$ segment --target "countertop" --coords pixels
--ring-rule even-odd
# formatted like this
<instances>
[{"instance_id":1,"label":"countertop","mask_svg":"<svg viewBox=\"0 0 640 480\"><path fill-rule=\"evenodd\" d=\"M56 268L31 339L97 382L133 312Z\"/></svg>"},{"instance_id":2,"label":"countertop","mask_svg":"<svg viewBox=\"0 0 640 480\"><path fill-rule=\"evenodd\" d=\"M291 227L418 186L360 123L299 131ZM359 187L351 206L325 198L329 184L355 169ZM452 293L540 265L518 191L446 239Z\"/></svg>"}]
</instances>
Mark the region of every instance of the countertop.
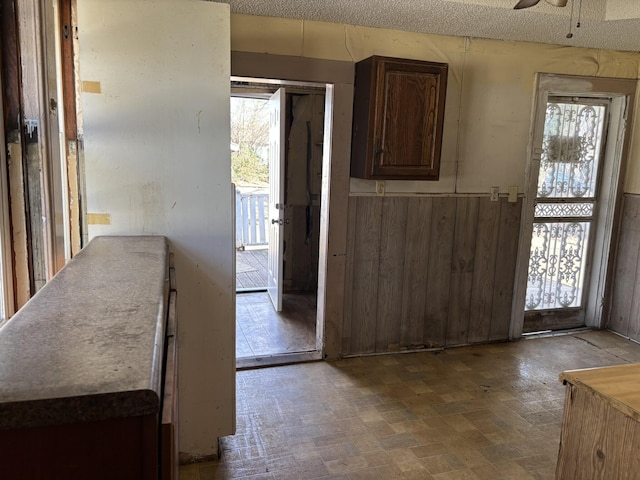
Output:
<instances>
[{"instance_id":1,"label":"countertop","mask_svg":"<svg viewBox=\"0 0 640 480\"><path fill-rule=\"evenodd\" d=\"M161 391L160 383L168 286L168 251L166 238L158 236L134 236L130 237L96 237L50 281L17 313L0 328L0 429L9 429L91 421L155 413L159 412Z\"/></svg>"},{"instance_id":2,"label":"countertop","mask_svg":"<svg viewBox=\"0 0 640 480\"><path fill-rule=\"evenodd\" d=\"M587 389L607 403L629 416L640 422L640 364L628 364L625 365L566 371L560 375L560 380L564 383L569 383Z\"/></svg>"}]
</instances>

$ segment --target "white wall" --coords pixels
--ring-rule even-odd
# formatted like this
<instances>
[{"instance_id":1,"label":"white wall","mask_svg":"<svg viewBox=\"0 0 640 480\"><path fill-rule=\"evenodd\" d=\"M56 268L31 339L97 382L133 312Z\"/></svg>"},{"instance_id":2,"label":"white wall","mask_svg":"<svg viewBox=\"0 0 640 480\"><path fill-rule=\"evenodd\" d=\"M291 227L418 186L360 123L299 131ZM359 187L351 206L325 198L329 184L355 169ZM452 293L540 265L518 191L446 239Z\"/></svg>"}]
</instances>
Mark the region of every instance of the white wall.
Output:
<instances>
[{"instance_id":1,"label":"white wall","mask_svg":"<svg viewBox=\"0 0 640 480\"><path fill-rule=\"evenodd\" d=\"M264 53L346 61L358 61L373 55L379 55L449 63L449 69L443 138L440 179L434 182L386 181L386 194L473 194L488 195L491 186L499 186L502 193L506 193L509 186L516 186L523 192L536 73L551 73L602 77L639 78L640 55L636 52L621 52L550 45L425 34L329 23L234 14L231 18L231 48L235 51ZM375 182L351 178L351 194L375 193ZM634 147L629 164L640 164L640 151ZM635 185L640 189L640 166Z\"/></svg>"},{"instance_id":2,"label":"white wall","mask_svg":"<svg viewBox=\"0 0 640 480\"><path fill-rule=\"evenodd\" d=\"M183 459L195 459L217 454L217 437L233 433L235 426L235 329L232 268L233 254L229 135L229 77L230 73L229 10L226 4L187 0L78 0L80 75L85 87L82 97L86 167L87 211L110 223L89 225L89 235L146 234L166 234L175 253L178 294L180 402L180 449Z\"/></svg>"}]
</instances>

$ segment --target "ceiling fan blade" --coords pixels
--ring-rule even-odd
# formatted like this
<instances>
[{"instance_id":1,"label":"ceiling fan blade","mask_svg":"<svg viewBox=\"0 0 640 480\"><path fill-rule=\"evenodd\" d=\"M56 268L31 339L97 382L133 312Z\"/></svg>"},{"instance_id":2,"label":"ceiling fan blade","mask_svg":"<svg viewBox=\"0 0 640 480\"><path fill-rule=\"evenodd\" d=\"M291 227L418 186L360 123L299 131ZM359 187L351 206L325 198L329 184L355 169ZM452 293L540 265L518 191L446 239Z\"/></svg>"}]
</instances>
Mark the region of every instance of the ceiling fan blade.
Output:
<instances>
[{"instance_id":1,"label":"ceiling fan blade","mask_svg":"<svg viewBox=\"0 0 640 480\"><path fill-rule=\"evenodd\" d=\"M514 9L522 9L532 7L536 5L541 1L539 0L520 0L514 7Z\"/></svg>"},{"instance_id":2,"label":"ceiling fan blade","mask_svg":"<svg viewBox=\"0 0 640 480\"><path fill-rule=\"evenodd\" d=\"M546 2L554 6L559 7L564 7L567 5L568 1L569 0L546 0Z\"/></svg>"}]
</instances>

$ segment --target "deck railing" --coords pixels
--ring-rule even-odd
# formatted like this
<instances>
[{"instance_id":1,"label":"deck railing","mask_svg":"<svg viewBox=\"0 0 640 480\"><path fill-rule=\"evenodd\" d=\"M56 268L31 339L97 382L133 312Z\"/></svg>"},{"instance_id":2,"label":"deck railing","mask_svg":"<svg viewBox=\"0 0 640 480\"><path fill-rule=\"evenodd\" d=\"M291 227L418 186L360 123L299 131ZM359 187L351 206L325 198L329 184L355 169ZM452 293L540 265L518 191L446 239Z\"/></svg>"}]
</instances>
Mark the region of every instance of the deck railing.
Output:
<instances>
[{"instance_id":1,"label":"deck railing","mask_svg":"<svg viewBox=\"0 0 640 480\"><path fill-rule=\"evenodd\" d=\"M248 246L255 246L268 245L268 229L266 224L268 216L268 194L242 194L236 190L236 248L243 249Z\"/></svg>"}]
</instances>

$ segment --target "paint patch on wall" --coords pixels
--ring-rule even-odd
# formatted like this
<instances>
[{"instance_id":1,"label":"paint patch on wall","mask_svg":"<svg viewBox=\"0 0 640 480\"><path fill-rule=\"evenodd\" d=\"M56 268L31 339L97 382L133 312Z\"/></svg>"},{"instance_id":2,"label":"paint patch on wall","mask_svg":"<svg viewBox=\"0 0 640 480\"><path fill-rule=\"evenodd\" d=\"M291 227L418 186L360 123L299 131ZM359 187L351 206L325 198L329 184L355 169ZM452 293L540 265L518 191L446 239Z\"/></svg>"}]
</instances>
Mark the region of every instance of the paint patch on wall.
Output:
<instances>
[{"instance_id":1,"label":"paint patch on wall","mask_svg":"<svg viewBox=\"0 0 640 480\"><path fill-rule=\"evenodd\" d=\"M111 225L111 215L107 213L87 213L87 223L90 225Z\"/></svg>"},{"instance_id":2,"label":"paint patch on wall","mask_svg":"<svg viewBox=\"0 0 640 480\"><path fill-rule=\"evenodd\" d=\"M101 88L101 83L98 81L82 81L82 91L85 93L93 93L98 94L102 93Z\"/></svg>"}]
</instances>

